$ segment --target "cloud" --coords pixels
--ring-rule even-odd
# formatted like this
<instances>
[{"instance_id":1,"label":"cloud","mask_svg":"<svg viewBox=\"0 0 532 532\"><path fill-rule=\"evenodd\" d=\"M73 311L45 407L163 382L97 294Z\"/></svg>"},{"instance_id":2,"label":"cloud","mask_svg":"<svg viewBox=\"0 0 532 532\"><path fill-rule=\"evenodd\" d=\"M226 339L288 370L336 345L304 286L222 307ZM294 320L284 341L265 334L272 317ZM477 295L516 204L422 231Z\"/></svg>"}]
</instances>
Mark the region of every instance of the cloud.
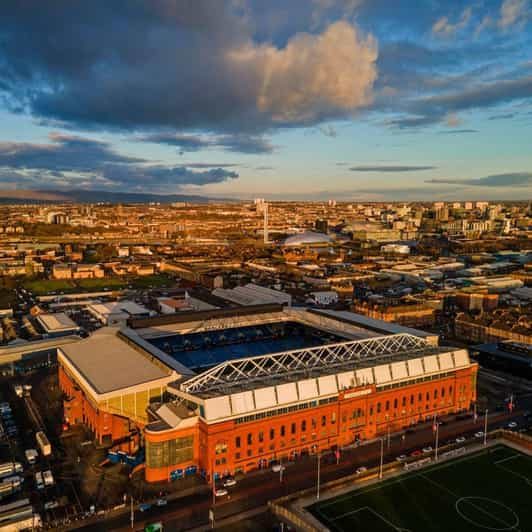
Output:
<instances>
[{"instance_id":1,"label":"cloud","mask_svg":"<svg viewBox=\"0 0 532 532\"><path fill-rule=\"evenodd\" d=\"M503 187L525 187L532 186L532 172L520 172L516 173L509 173L492 175L480 178L463 180L451 179L433 179L425 181L426 183L437 184L449 184L467 186Z\"/></svg>"},{"instance_id":2,"label":"cloud","mask_svg":"<svg viewBox=\"0 0 532 532\"><path fill-rule=\"evenodd\" d=\"M389 165L371 166L364 166L355 166L350 168L351 171L358 172L411 172L428 170L437 168L434 166L406 166L408 165L401 166L397 165L395 166Z\"/></svg>"},{"instance_id":3,"label":"cloud","mask_svg":"<svg viewBox=\"0 0 532 532\"><path fill-rule=\"evenodd\" d=\"M515 113L501 113L499 114L493 115L488 117L487 119L491 121L496 120L501 120L510 119L514 117L515 115Z\"/></svg>"},{"instance_id":4,"label":"cloud","mask_svg":"<svg viewBox=\"0 0 532 532\"><path fill-rule=\"evenodd\" d=\"M254 168L255 170L260 171L268 171L276 169L274 168L276 167L265 165L263 166L258 166Z\"/></svg>"},{"instance_id":5,"label":"cloud","mask_svg":"<svg viewBox=\"0 0 532 532\"><path fill-rule=\"evenodd\" d=\"M145 159L123 155L117 152L107 143L87 138L57 133L53 133L49 136L50 142L45 144L31 143L0 142L0 183L20 187L70 188L75 187L94 188L105 187L109 189L126 190L132 189L149 191L160 190L164 191L171 187L178 188L188 184L201 186L238 178L238 172L226 169L236 164L196 163L188 165L169 165L155 164Z\"/></svg>"},{"instance_id":6,"label":"cloud","mask_svg":"<svg viewBox=\"0 0 532 532\"><path fill-rule=\"evenodd\" d=\"M258 18L254 20L232 0L154 0L146 1L114 0L93 0L84 4L55 2L34 3L31 9L18 2L7 2L2 7L0 61L1 96L11 109L27 111L37 117L73 127L144 131L170 128L181 131L246 132L256 134L282 127L315 124L339 117L348 117L371 103L376 76L377 43L373 36L361 34L359 29L345 20L334 22L313 33L299 32L277 42L259 36Z\"/></svg>"},{"instance_id":7,"label":"cloud","mask_svg":"<svg viewBox=\"0 0 532 532\"><path fill-rule=\"evenodd\" d=\"M454 36L458 32L464 29L468 25L472 15L472 8L467 6L462 12L457 22L453 24L449 20L446 16L442 17L436 21L432 27L432 33L439 37L443 37L448 38Z\"/></svg>"},{"instance_id":8,"label":"cloud","mask_svg":"<svg viewBox=\"0 0 532 532\"><path fill-rule=\"evenodd\" d=\"M324 135L331 138L336 138L338 134L337 130L334 126L330 125L326 125L328 126L321 126L319 127L319 131Z\"/></svg>"},{"instance_id":9,"label":"cloud","mask_svg":"<svg viewBox=\"0 0 532 532\"><path fill-rule=\"evenodd\" d=\"M410 114L387 121L388 125L399 129L418 128L435 124L446 120L450 113L455 113L460 111L487 108L517 100L530 100L532 96L532 76L525 76L520 78L507 80L503 79L487 83L483 83L457 91L431 95L410 102L407 107Z\"/></svg>"},{"instance_id":10,"label":"cloud","mask_svg":"<svg viewBox=\"0 0 532 532\"><path fill-rule=\"evenodd\" d=\"M438 130L437 134L463 134L478 133L478 130L474 129L469 129L466 128L462 129L455 129L439 131Z\"/></svg>"},{"instance_id":11,"label":"cloud","mask_svg":"<svg viewBox=\"0 0 532 532\"><path fill-rule=\"evenodd\" d=\"M521 23L527 18L529 6L528 0L504 0L501 5L500 12L500 17L497 23L501 29L507 29L513 26L517 23Z\"/></svg>"},{"instance_id":12,"label":"cloud","mask_svg":"<svg viewBox=\"0 0 532 532\"><path fill-rule=\"evenodd\" d=\"M183 134L177 134L164 132L145 135L137 138L137 141L164 144L177 147L181 153L209 149L218 149L226 151L248 154L263 154L272 153L275 149L271 142L263 137L255 135L250 135L241 133L237 134L203 136Z\"/></svg>"}]
</instances>

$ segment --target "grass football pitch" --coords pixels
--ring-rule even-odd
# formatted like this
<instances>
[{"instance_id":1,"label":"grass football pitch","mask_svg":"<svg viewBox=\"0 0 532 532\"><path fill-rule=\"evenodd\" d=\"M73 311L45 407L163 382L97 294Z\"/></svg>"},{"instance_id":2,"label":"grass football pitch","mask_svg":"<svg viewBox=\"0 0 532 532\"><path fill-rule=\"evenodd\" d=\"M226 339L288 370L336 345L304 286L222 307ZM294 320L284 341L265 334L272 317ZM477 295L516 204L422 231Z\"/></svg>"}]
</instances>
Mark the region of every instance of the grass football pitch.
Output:
<instances>
[{"instance_id":1,"label":"grass football pitch","mask_svg":"<svg viewBox=\"0 0 532 532\"><path fill-rule=\"evenodd\" d=\"M307 509L331 531L368 532L452 532L495 531L532 532L532 458L509 447L501 445L474 454L439 463L424 469L419 469L389 480L351 491L337 497L314 504Z\"/></svg>"}]
</instances>

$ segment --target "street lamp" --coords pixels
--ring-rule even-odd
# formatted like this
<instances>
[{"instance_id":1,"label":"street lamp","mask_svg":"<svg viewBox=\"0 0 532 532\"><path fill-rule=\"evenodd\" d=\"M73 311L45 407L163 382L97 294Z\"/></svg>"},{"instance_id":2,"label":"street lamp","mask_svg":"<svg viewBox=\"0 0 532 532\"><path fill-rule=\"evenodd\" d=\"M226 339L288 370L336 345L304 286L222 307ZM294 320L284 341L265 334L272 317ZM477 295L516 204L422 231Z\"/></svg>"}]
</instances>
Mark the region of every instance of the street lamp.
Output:
<instances>
[{"instance_id":1,"label":"street lamp","mask_svg":"<svg viewBox=\"0 0 532 532\"><path fill-rule=\"evenodd\" d=\"M380 460L379 475L379 479L382 479L383 473L383 464L384 444L384 437L381 437L381 445Z\"/></svg>"},{"instance_id":2,"label":"street lamp","mask_svg":"<svg viewBox=\"0 0 532 532\"><path fill-rule=\"evenodd\" d=\"M487 444L487 440L488 422L488 409L485 410L484 430L484 446L488 445Z\"/></svg>"},{"instance_id":3,"label":"street lamp","mask_svg":"<svg viewBox=\"0 0 532 532\"><path fill-rule=\"evenodd\" d=\"M317 487L316 498L319 499L320 497L320 468L321 456L321 452L318 452L317 472Z\"/></svg>"}]
</instances>

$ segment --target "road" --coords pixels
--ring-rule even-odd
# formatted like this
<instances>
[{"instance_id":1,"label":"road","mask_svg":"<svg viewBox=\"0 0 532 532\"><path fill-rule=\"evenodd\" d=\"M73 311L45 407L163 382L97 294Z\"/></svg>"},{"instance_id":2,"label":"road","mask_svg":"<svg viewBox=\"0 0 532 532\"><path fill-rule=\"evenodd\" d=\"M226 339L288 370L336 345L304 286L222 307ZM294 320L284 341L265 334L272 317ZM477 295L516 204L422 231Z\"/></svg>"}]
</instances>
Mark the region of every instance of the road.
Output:
<instances>
[{"instance_id":1,"label":"road","mask_svg":"<svg viewBox=\"0 0 532 532\"><path fill-rule=\"evenodd\" d=\"M245 511L265 505L268 501L286 494L311 487L317 483L317 456L308 456L286 466L281 483L279 474L268 470L245 476L230 491L229 495L217 500L213 508L212 497L204 494L191 496L170 502L164 507L153 507L145 513L136 510L134 530L143 530L146 524L163 521L165 530L176 531L207 525L209 509L214 508L215 519L219 520ZM380 460L380 440L362 446L342 450L338 465L335 456L331 453L321 456L321 482L324 483L353 473L358 466L374 467L378 465ZM400 434L391 435L389 444L385 439L385 462L392 461L400 454L406 454L430 445L434 448L434 434L430 423L419 427L405 435L404 440ZM461 435L472 438L474 433L484 428L484 419L480 415L475 423L471 415L466 419L459 419L447 422L439 427L439 443L443 445ZM109 530L131 531L130 514L121 515L79 528L86 531ZM510 419L517 421L520 427L526 424L521 412L516 412L512 415L501 413L489 417L489 430L506 426Z\"/></svg>"}]
</instances>

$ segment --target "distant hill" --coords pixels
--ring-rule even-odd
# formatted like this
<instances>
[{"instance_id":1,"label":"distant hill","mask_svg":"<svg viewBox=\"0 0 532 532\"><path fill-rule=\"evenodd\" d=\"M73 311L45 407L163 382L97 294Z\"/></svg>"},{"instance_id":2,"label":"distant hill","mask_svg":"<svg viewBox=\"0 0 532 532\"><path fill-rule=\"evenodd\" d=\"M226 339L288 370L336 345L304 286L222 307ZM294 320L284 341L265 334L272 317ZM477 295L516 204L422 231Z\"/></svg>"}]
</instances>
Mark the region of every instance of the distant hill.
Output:
<instances>
[{"instance_id":1,"label":"distant hill","mask_svg":"<svg viewBox=\"0 0 532 532\"><path fill-rule=\"evenodd\" d=\"M71 190L67 191L45 190L20 190L0 190L0 203L6 204L11 203L56 203L61 202L84 203L96 203L100 202L113 203L169 203L178 202L205 203L215 201L233 201L229 199L209 198L204 196L194 195L171 194L165 195L145 193L112 192L97 190Z\"/></svg>"}]
</instances>

